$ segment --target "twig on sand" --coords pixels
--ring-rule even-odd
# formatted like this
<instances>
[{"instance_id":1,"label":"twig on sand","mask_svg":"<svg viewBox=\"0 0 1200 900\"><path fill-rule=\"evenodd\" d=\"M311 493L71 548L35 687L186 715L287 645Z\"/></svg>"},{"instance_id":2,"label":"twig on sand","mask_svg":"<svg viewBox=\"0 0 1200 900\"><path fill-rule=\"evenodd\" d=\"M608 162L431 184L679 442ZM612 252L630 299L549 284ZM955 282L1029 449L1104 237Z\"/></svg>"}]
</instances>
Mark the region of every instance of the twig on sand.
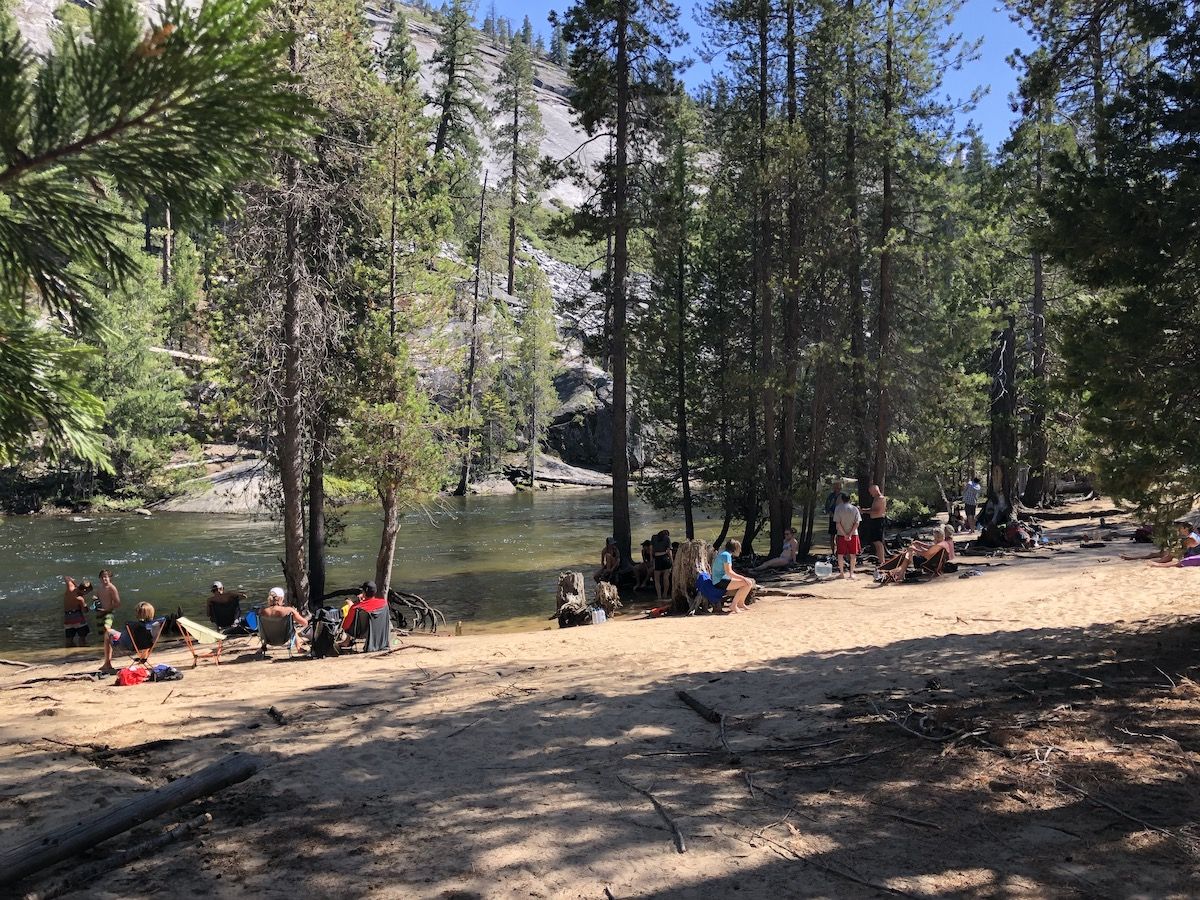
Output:
<instances>
[{"instance_id":1,"label":"twig on sand","mask_svg":"<svg viewBox=\"0 0 1200 900\"><path fill-rule=\"evenodd\" d=\"M894 745L866 753L846 755L829 760L810 762L789 763L785 768L790 769L815 769L857 764L877 756L896 750L898 745Z\"/></svg>"},{"instance_id":2,"label":"twig on sand","mask_svg":"<svg viewBox=\"0 0 1200 900\"><path fill-rule=\"evenodd\" d=\"M675 845L679 853L686 853L687 851L684 835L677 823L666 810L656 797L649 791L631 783L619 775L616 775L618 781L649 799L657 812L669 826L673 832Z\"/></svg>"},{"instance_id":3,"label":"twig on sand","mask_svg":"<svg viewBox=\"0 0 1200 900\"><path fill-rule=\"evenodd\" d=\"M24 688L36 684L51 682L66 682L89 681L94 682L100 678L96 673L77 673L54 676L44 676L25 680L15 685L5 687L4 690L11 690Z\"/></svg>"},{"instance_id":4,"label":"twig on sand","mask_svg":"<svg viewBox=\"0 0 1200 900\"><path fill-rule=\"evenodd\" d=\"M1167 829L1152 824L1129 813L1110 803L1087 792L1081 788L1054 775L1053 781L1056 786L1065 787L1094 804L1107 809L1128 820L1140 825L1149 830L1170 837L1176 837L1175 833Z\"/></svg>"},{"instance_id":5,"label":"twig on sand","mask_svg":"<svg viewBox=\"0 0 1200 900\"><path fill-rule=\"evenodd\" d=\"M883 813L884 816L908 823L936 830L942 830L942 826L935 823L904 815L899 813L889 811Z\"/></svg>"},{"instance_id":6,"label":"twig on sand","mask_svg":"<svg viewBox=\"0 0 1200 900\"><path fill-rule=\"evenodd\" d=\"M769 746L756 748L749 748L741 751L744 754L798 752L809 750L841 743L845 739L837 738L808 744L796 745L786 745L774 747Z\"/></svg>"},{"instance_id":7,"label":"twig on sand","mask_svg":"<svg viewBox=\"0 0 1200 900\"><path fill-rule=\"evenodd\" d=\"M609 887L605 886L604 891L605 896L606 900L616 900L615 896Z\"/></svg>"},{"instance_id":8,"label":"twig on sand","mask_svg":"<svg viewBox=\"0 0 1200 900\"><path fill-rule=\"evenodd\" d=\"M456 677L461 674L466 674L468 670L457 670L444 672L421 681L410 682L410 685L415 688L435 681L445 677Z\"/></svg>"},{"instance_id":9,"label":"twig on sand","mask_svg":"<svg viewBox=\"0 0 1200 900\"><path fill-rule=\"evenodd\" d=\"M465 725L446 735L447 739L458 735L472 727L488 719L488 716L483 716Z\"/></svg>"},{"instance_id":10,"label":"twig on sand","mask_svg":"<svg viewBox=\"0 0 1200 900\"><path fill-rule=\"evenodd\" d=\"M174 689L171 689L161 702L160 705L164 705L170 699L174 692Z\"/></svg>"},{"instance_id":11,"label":"twig on sand","mask_svg":"<svg viewBox=\"0 0 1200 900\"><path fill-rule=\"evenodd\" d=\"M380 657L385 657L397 652L409 649L417 649L435 652L442 652L447 648L441 648L418 644L403 644L379 654Z\"/></svg>"},{"instance_id":12,"label":"twig on sand","mask_svg":"<svg viewBox=\"0 0 1200 900\"><path fill-rule=\"evenodd\" d=\"M0 658L0 664L23 668L23 669L27 669L39 667L38 664L27 663L25 662Z\"/></svg>"},{"instance_id":13,"label":"twig on sand","mask_svg":"<svg viewBox=\"0 0 1200 900\"><path fill-rule=\"evenodd\" d=\"M1165 672L1159 667L1155 666L1156 671L1158 671L1169 683L1171 688L1175 689L1177 685L1174 679L1173 679Z\"/></svg>"},{"instance_id":14,"label":"twig on sand","mask_svg":"<svg viewBox=\"0 0 1200 900\"><path fill-rule=\"evenodd\" d=\"M740 828L754 835L754 839L768 844L803 864L808 865L829 875L888 894L920 900L917 896L889 886L871 881L817 859L814 855L805 855L786 844L754 831L729 817L723 817ZM735 839L754 847L753 841L734 836Z\"/></svg>"}]
</instances>

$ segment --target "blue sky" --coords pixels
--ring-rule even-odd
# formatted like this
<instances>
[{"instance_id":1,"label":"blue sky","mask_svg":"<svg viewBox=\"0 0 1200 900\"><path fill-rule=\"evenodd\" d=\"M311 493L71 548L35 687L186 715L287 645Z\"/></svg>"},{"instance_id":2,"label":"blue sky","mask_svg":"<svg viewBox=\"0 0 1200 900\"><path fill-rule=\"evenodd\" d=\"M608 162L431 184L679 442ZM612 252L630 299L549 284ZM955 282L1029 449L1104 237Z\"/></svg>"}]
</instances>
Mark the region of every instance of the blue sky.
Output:
<instances>
[{"instance_id":1,"label":"blue sky","mask_svg":"<svg viewBox=\"0 0 1200 900\"><path fill-rule=\"evenodd\" d=\"M987 143L995 148L1007 137L1012 116L1007 98L1016 88L1015 75L1005 61L1015 48L1028 48L1030 43L1023 31L1010 20L1007 12L998 0L967 0L953 27L967 39L983 38L978 58L959 71L947 73L945 90L956 98L968 96L976 87L985 86L989 91L974 111L960 116L959 126L965 127L970 120L978 127ZM518 27L525 15L529 15L536 31L548 37L547 13L553 8L565 9L567 2L495 0L497 14L510 18ZM701 39L701 33L691 16L692 4L684 0L680 4L685 20L683 24L694 43ZM697 61L684 78L691 87L703 83L708 73L706 68ZM492 0L479 0L478 14L481 20L487 13Z\"/></svg>"}]
</instances>

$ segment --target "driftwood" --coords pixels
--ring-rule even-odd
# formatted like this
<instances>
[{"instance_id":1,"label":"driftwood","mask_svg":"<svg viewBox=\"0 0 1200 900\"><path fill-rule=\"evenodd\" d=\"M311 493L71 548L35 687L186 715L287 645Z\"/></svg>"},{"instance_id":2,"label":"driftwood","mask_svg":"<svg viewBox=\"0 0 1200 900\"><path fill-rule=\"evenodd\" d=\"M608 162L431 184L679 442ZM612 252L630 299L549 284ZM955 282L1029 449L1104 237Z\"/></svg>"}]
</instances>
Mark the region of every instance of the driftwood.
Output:
<instances>
[{"instance_id":1,"label":"driftwood","mask_svg":"<svg viewBox=\"0 0 1200 900\"><path fill-rule=\"evenodd\" d=\"M39 667L38 664L33 664L20 661L5 659L0 659L0 664L5 665L23 668L26 669Z\"/></svg>"},{"instance_id":2,"label":"driftwood","mask_svg":"<svg viewBox=\"0 0 1200 900\"><path fill-rule=\"evenodd\" d=\"M560 573L556 596L556 613L550 618L558 618L559 628L565 628L591 624L591 614L585 591L583 573L565 571Z\"/></svg>"},{"instance_id":3,"label":"driftwood","mask_svg":"<svg viewBox=\"0 0 1200 900\"><path fill-rule=\"evenodd\" d=\"M695 540L681 542L674 556L672 571L672 582L671 599L676 611L683 612L693 607L693 599L696 594L696 585L697 577L701 572L709 573L713 554L711 546L707 542Z\"/></svg>"},{"instance_id":4,"label":"driftwood","mask_svg":"<svg viewBox=\"0 0 1200 900\"><path fill-rule=\"evenodd\" d=\"M618 590L616 586L607 582L598 582L596 586L593 605L604 609L607 617L612 618L618 609L622 607Z\"/></svg>"},{"instance_id":5,"label":"driftwood","mask_svg":"<svg viewBox=\"0 0 1200 900\"><path fill-rule=\"evenodd\" d=\"M684 690L676 690L677 697L689 706L705 720L715 724L720 724L723 718L721 714L701 702Z\"/></svg>"},{"instance_id":6,"label":"driftwood","mask_svg":"<svg viewBox=\"0 0 1200 900\"><path fill-rule=\"evenodd\" d=\"M672 830L676 847L679 853L685 853L687 849L684 836L679 826L654 795L650 791L637 786L618 775L617 779L623 784L648 798L658 813Z\"/></svg>"},{"instance_id":7,"label":"driftwood","mask_svg":"<svg viewBox=\"0 0 1200 900\"><path fill-rule=\"evenodd\" d=\"M106 840L200 797L208 796L251 777L262 767L262 760L256 756L234 753L198 772L184 776L125 804L64 829L36 835L0 853L0 884L10 884L87 850Z\"/></svg>"},{"instance_id":8,"label":"driftwood","mask_svg":"<svg viewBox=\"0 0 1200 900\"><path fill-rule=\"evenodd\" d=\"M212 815L206 812L201 815L176 825L161 834L134 846L112 854L93 864L73 870L70 874L37 891L27 893L23 900L53 900L61 895L85 888L94 886L102 877L163 847L180 840L195 829L202 827L212 821Z\"/></svg>"},{"instance_id":9,"label":"driftwood","mask_svg":"<svg viewBox=\"0 0 1200 900\"><path fill-rule=\"evenodd\" d=\"M56 682L62 682L95 681L99 680L99 676L94 673L74 673L54 676L43 676L25 680L16 684L2 688L5 690L13 690L28 687L37 684Z\"/></svg>"}]
</instances>

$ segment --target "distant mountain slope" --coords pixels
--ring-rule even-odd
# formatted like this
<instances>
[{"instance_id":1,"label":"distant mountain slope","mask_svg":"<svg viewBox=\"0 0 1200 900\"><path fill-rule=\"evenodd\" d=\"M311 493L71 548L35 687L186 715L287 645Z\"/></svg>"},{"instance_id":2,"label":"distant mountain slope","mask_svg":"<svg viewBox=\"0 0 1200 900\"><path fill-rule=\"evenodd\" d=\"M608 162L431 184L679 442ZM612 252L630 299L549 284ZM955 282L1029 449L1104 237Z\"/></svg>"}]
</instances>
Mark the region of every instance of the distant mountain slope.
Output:
<instances>
[{"instance_id":1,"label":"distant mountain slope","mask_svg":"<svg viewBox=\"0 0 1200 900\"><path fill-rule=\"evenodd\" d=\"M590 164L600 159L608 147L602 140L585 146L587 135L575 125L569 103L571 84L569 76L563 69L544 60L537 60L535 64L537 97L546 133L541 148L542 154L557 160L576 152L582 164ZM49 36L55 24L54 12L64 0L18 0L14 12L21 30L37 50L43 51L49 48ZM436 47L438 30L421 12L406 7L413 40L423 65L421 79L423 89L430 95L433 90L434 73L430 61ZM483 80L490 90L483 103L489 108L494 105L491 89L497 78L508 51L492 47L490 40L480 33L479 42ZM386 42L391 17L378 2L365 3L366 18L373 28L375 43L381 47ZM577 206L583 198L583 192L575 185L566 181L550 186L545 195L546 200L556 199L571 207ZM503 169L501 161L490 157L486 164L495 174ZM139 0L139 5L149 14L157 5L149 0ZM491 143L487 135L480 133L481 141L490 154ZM87 0L75 0L80 7L93 5Z\"/></svg>"}]
</instances>

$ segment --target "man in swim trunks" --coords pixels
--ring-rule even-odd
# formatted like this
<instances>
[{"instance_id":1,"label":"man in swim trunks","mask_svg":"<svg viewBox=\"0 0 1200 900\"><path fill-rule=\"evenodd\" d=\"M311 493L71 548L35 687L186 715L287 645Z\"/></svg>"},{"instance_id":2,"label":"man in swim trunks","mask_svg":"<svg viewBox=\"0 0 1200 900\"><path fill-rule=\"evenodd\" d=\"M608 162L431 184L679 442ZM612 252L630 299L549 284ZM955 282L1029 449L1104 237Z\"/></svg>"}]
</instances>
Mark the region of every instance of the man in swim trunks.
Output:
<instances>
[{"instance_id":1,"label":"man in swim trunks","mask_svg":"<svg viewBox=\"0 0 1200 900\"><path fill-rule=\"evenodd\" d=\"M100 586L97 592L98 606L96 612L96 621L98 633L105 635L112 630L115 610L120 606L120 598L119 593L112 579L112 572L106 568L99 571Z\"/></svg>"},{"instance_id":2,"label":"man in swim trunks","mask_svg":"<svg viewBox=\"0 0 1200 900\"><path fill-rule=\"evenodd\" d=\"M872 545L877 561L881 564L886 558L885 531L887 500L877 484L870 484L869 491L872 502L863 520L860 530L861 543L864 547L868 544Z\"/></svg>"},{"instance_id":3,"label":"man in swim trunks","mask_svg":"<svg viewBox=\"0 0 1200 900\"><path fill-rule=\"evenodd\" d=\"M92 583L86 579L77 584L70 576L63 576L65 584L64 601L64 634L65 646L70 647L87 646L87 639L90 629L86 619L88 608L87 596L92 590Z\"/></svg>"}]
</instances>

